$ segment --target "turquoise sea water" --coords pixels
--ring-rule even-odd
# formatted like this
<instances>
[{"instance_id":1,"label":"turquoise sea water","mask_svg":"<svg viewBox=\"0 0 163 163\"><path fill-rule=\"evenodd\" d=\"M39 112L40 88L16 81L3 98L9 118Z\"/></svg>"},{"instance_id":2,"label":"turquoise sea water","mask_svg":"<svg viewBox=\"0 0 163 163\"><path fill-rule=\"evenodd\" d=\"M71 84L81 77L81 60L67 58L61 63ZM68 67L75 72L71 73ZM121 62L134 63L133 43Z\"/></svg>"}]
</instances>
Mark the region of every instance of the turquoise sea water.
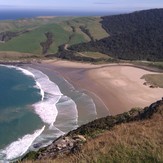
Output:
<instances>
[{"instance_id":1,"label":"turquoise sea water","mask_svg":"<svg viewBox=\"0 0 163 163\"><path fill-rule=\"evenodd\" d=\"M42 127L42 122L40 118L35 114L34 114L32 109L30 109L30 104L31 106L34 102L35 103L41 99L40 90L34 86L36 85L36 84L32 77L24 74L22 72L15 69L2 66L0 66L0 149L4 148L7 144L9 144L13 141L27 134L32 132L38 128Z\"/></svg>"},{"instance_id":2,"label":"turquoise sea water","mask_svg":"<svg viewBox=\"0 0 163 163\"><path fill-rule=\"evenodd\" d=\"M92 120L96 119L97 115L96 111L96 107L92 99L82 91L77 90L63 78L58 76L51 72L51 70L45 69L38 70L24 65L23 68L15 66L0 65L0 162L6 162L15 160L24 155L27 151L32 150L38 150L39 148L49 144L56 138L67 132L76 128L80 125Z\"/></svg>"}]
</instances>

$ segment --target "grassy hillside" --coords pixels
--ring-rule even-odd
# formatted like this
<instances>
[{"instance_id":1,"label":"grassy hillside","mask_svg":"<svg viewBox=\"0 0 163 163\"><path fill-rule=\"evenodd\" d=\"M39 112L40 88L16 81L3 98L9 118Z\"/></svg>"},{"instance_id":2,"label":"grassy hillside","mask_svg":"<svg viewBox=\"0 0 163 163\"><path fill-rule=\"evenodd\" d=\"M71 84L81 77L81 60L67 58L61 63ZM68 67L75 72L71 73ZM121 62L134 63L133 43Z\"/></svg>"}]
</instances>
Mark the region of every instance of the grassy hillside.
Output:
<instances>
[{"instance_id":1,"label":"grassy hillside","mask_svg":"<svg viewBox=\"0 0 163 163\"><path fill-rule=\"evenodd\" d=\"M129 162L147 162L151 163L156 162L163 162L163 126L163 100L160 100L143 109L144 110L136 108L128 112L115 116L107 116L107 117L95 120L94 121L82 126L75 130L70 132L66 135L60 138L55 141L49 146L39 150L38 152L32 152L28 154L24 157L24 160L35 160L35 162L46 162L63 163L88 162L86 163L120 162L124 163Z\"/></svg>"},{"instance_id":2,"label":"grassy hillside","mask_svg":"<svg viewBox=\"0 0 163 163\"><path fill-rule=\"evenodd\" d=\"M87 41L90 41L90 37L80 29L81 25L83 27L89 31L91 36L96 40L99 40L100 39L108 36L108 34L101 26L101 22L100 24L101 18L99 17L84 17L80 18L76 18L72 20L64 22L62 22L64 29L70 32L71 32L73 27L74 31L74 32L82 34Z\"/></svg>"},{"instance_id":3,"label":"grassy hillside","mask_svg":"<svg viewBox=\"0 0 163 163\"><path fill-rule=\"evenodd\" d=\"M45 33L48 32L52 32L54 35L54 41L49 51L55 53L57 50L59 45L66 43L69 39L70 33L64 30L63 29L59 24L47 24L49 25L44 25L38 28L34 29L27 33L20 36L14 38L5 43L1 43L0 46L0 51L14 51L27 53L40 54L42 53L42 49L41 48L40 43L46 40Z\"/></svg>"},{"instance_id":4,"label":"grassy hillside","mask_svg":"<svg viewBox=\"0 0 163 163\"><path fill-rule=\"evenodd\" d=\"M40 17L24 19L12 20L1 20L0 23L0 32L9 31L17 31L27 29L33 29L41 26L42 25L57 23L62 23L60 22L70 20L75 18L73 17L48 17L44 16L46 17Z\"/></svg>"},{"instance_id":5,"label":"grassy hillside","mask_svg":"<svg viewBox=\"0 0 163 163\"><path fill-rule=\"evenodd\" d=\"M89 163L98 162L119 162L123 163L130 162L162 162L163 160L163 144L162 146L163 141L162 136L163 138L163 119L162 115L156 114L152 119L144 121L135 122L128 124L122 124L113 128L111 131L106 131L102 134L98 136L97 135L94 139L90 139L84 146L81 151L81 152L76 155L71 156L67 158L61 158L56 161L59 162L91 162Z\"/></svg>"},{"instance_id":6,"label":"grassy hillside","mask_svg":"<svg viewBox=\"0 0 163 163\"><path fill-rule=\"evenodd\" d=\"M101 18L91 17L85 17L81 18L71 17L53 17L55 18L39 17L41 18L24 19L12 21L1 21L0 24L0 32L9 31L13 31L11 32L17 31L28 30L28 32L24 33L5 42L4 41L0 43L0 51L20 52L23 53L42 54L42 48L39 43L46 42L47 38L46 39L45 33L49 32L51 33L53 37L52 39L53 43L49 46L47 52L48 54L52 53L52 54L57 52L59 46L65 44L72 45L80 43L89 41L91 37L95 39L100 39L105 37L108 36L107 32L103 29L100 23ZM81 26L88 30L90 35L89 35L81 30Z\"/></svg>"}]
</instances>

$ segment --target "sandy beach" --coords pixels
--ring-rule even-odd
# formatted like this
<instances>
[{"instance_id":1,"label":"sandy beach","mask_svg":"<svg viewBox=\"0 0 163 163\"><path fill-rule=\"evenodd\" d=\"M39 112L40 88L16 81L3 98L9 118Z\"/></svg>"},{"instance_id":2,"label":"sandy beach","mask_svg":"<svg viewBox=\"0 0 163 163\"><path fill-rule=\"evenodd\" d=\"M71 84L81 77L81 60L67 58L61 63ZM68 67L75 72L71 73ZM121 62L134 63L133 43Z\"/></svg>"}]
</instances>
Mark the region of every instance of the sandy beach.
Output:
<instances>
[{"instance_id":1,"label":"sandy beach","mask_svg":"<svg viewBox=\"0 0 163 163\"><path fill-rule=\"evenodd\" d=\"M39 66L50 69L56 72L70 82L75 88L80 89L86 90L94 100L98 99L100 102L106 109L110 115L115 115L129 110L135 107L144 107L149 105L153 102L162 98L163 94L163 89L159 88L150 88L144 85L145 80L140 78L145 74L157 74L154 72L149 71L129 65L109 64L96 65L85 63L81 63L66 61L47 60L40 63L34 63L34 65Z\"/></svg>"}]
</instances>

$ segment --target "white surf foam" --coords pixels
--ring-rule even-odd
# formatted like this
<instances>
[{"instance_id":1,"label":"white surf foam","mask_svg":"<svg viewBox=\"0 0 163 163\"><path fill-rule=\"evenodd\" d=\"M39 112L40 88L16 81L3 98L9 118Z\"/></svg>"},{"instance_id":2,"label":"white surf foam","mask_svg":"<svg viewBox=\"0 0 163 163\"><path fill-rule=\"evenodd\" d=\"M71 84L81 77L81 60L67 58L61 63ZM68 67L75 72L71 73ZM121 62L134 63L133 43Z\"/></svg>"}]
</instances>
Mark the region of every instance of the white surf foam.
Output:
<instances>
[{"instance_id":1,"label":"white surf foam","mask_svg":"<svg viewBox=\"0 0 163 163\"><path fill-rule=\"evenodd\" d=\"M8 67L15 68L17 70L21 71L23 73L28 76L30 76L35 79L35 75L31 72L25 69L18 67L14 66L10 66ZM40 90L41 100L45 99L44 98L44 92L39 82L36 81L36 88L38 88Z\"/></svg>"},{"instance_id":2,"label":"white surf foam","mask_svg":"<svg viewBox=\"0 0 163 163\"><path fill-rule=\"evenodd\" d=\"M11 65L6 65L0 64L0 66L3 66L9 68L15 69L21 71L22 73L35 79L35 75L29 71L25 69L15 66ZM44 96L44 92L41 88L41 85L37 82L36 83L36 89L37 87L40 91L41 98L43 101Z\"/></svg>"},{"instance_id":3,"label":"white surf foam","mask_svg":"<svg viewBox=\"0 0 163 163\"><path fill-rule=\"evenodd\" d=\"M46 92L52 95L63 95L60 91L59 87L55 83L51 81L47 75L38 70L28 67L27 70L34 74L34 77L37 82L41 85L41 87L44 91L45 92Z\"/></svg>"},{"instance_id":4,"label":"white surf foam","mask_svg":"<svg viewBox=\"0 0 163 163\"><path fill-rule=\"evenodd\" d=\"M35 77L34 74L27 70L19 67L15 67L16 69L22 71L25 75L32 76L34 78Z\"/></svg>"},{"instance_id":5,"label":"white surf foam","mask_svg":"<svg viewBox=\"0 0 163 163\"><path fill-rule=\"evenodd\" d=\"M58 114L57 107L56 109L56 104L59 100L61 96L56 96L58 97L53 97L46 100L40 102L33 105L35 109L35 111L39 116L42 120L44 122L50 125L54 125L53 124L55 121Z\"/></svg>"},{"instance_id":6,"label":"white surf foam","mask_svg":"<svg viewBox=\"0 0 163 163\"><path fill-rule=\"evenodd\" d=\"M40 84L40 82L39 84L36 80L36 88L40 89L40 93L42 98L41 97L42 102L45 96L45 94Z\"/></svg>"},{"instance_id":7,"label":"white surf foam","mask_svg":"<svg viewBox=\"0 0 163 163\"><path fill-rule=\"evenodd\" d=\"M90 120L93 120L97 118L97 113L96 106L93 99L88 95L86 95L88 94L84 92L86 92L84 89L80 90L81 91L75 89L65 78L63 78L64 80L67 84L69 88L73 91L75 96L74 98L77 100L75 100L78 104L78 101L83 101L85 105L86 106L82 108L84 113L86 113L86 116L90 117L88 116L92 117ZM95 117L94 119L93 117Z\"/></svg>"},{"instance_id":8,"label":"white surf foam","mask_svg":"<svg viewBox=\"0 0 163 163\"><path fill-rule=\"evenodd\" d=\"M25 69L15 66L11 65L5 65L1 64L0 66L3 66L9 68L13 68L21 71L26 75L34 77L34 74L33 74L29 71Z\"/></svg>"},{"instance_id":9,"label":"white surf foam","mask_svg":"<svg viewBox=\"0 0 163 163\"><path fill-rule=\"evenodd\" d=\"M62 92L61 94L59 87L56 84L51 81L47 75L38 70L31 68L28 67L27 70L28 70L34 74L34 79L36 80L37 84L39 87L41 91L42 97L45 97L41 99L43 100L33 105L35 109L35 112L39 115L43 122L44 122L52 126L55 121L58 114L58 112L56 106L56 105L62 96Z\"/></svg>"},{"instance_id":10,"label":"white surf foam","mask_svg":"<svg viewBox=\"0 0 163 163\"><path fill-rule=\"evenodd\" d=\"M8 146L2 151L0 151L0 153L2 153L3 154L5 158L3 159L8 160L12 160L21 156L27 151L37 137L44 131L45 127L44 125L41 129L37 130L32 134L30 135L31 134L26 135L20 139L19 139L16 141L12 143Z\"/></svg>"},{"instance_id":11,"label":"white surf foam","mask_svg":"<svg viewBox=\"0 0 163 163\"><path fill-rule=\"evenodd\" d=\"M58 116L58 111L56 105L63 95L60 91L59 87L49 79L49 77L45 74L38 70L30 68L29 67L25 69L13 66L8 66L4 65L9 68L14 68L18 70L19 70L26 75L30 76L35 80L37 88L41 89L40 90L40 93L42 97L40 102L33 104L35 111L40 117L42 121L50 125L49 129L51 130L48 131L54 132L55 136L59 136L64 134L65 133L58 129L54 126L53 125L56 120L57 114ZM3 150L3 154L7 155L6 156L5 158L9 160L19 157L25 153L29 148L35 139L36 143L37 141L36 137L38 137L42 133L44 129L43 127L43 130L37 130L34 134L30 135L27 135L15 142L14 142L7 147ZM75 112L76 116L75 117L77 118L77 111L75 103ZM75 120L77 124L77 119ZM46 139L46 135L45 133L45 137ZM1 155L1 150L0 153Z\"/></svg>"},{"instance_id":12,"label":"white surf foam","mask_svg":"<svg viewBox=\"0 0 163 163\"><path fill-rule=\"evenodd\" d=\"M29 67L25 69L19 67L7 65L3 65L1 66L5 66L9 68L14 68L17 70L19 70L26 75L30 76L34 79L36 83L36 87L41 90L40 91L41 97L41 101L33 105L33 106L35 109L36 115L37 113L42 120L42 121L52 126L55 121L58 113L56 106L57 102L58 102L62 95L58 86L50 80L48 76L40 71Z\"/></svg>"}]
</instances>

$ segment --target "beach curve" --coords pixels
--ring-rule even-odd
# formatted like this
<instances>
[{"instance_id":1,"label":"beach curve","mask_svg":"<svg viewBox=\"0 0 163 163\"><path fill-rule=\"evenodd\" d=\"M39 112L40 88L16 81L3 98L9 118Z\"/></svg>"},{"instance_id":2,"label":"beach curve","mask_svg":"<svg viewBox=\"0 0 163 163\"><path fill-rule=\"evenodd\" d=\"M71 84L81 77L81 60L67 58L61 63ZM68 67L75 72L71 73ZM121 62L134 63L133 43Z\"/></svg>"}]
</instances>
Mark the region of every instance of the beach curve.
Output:
<instances>
[{"instance_id":1,"label":"beach curve","mask_svg":"<svg viewBox=\"0 0 163 163\"><path fill-rule=\"evenodd\" d=\"M107 64L95 65L87 63L81 63L68 61L54 60L46 60L41 63L33 63L35 64L39 64L39 66L47 67L53 71L57 72L72 84L76 87L81 88L90 92L98 97L104 103L108 110L108 114L114 115L122 113L131 109L135 107L144 107L148 105L158 99L162 98L163 92L163 88L150 88L144 85L145 80L140 78L145 74L155 74L158 72L152 72L146 69L137 67L137 66L129 64Z\"/></svg>"}]
</instances>

